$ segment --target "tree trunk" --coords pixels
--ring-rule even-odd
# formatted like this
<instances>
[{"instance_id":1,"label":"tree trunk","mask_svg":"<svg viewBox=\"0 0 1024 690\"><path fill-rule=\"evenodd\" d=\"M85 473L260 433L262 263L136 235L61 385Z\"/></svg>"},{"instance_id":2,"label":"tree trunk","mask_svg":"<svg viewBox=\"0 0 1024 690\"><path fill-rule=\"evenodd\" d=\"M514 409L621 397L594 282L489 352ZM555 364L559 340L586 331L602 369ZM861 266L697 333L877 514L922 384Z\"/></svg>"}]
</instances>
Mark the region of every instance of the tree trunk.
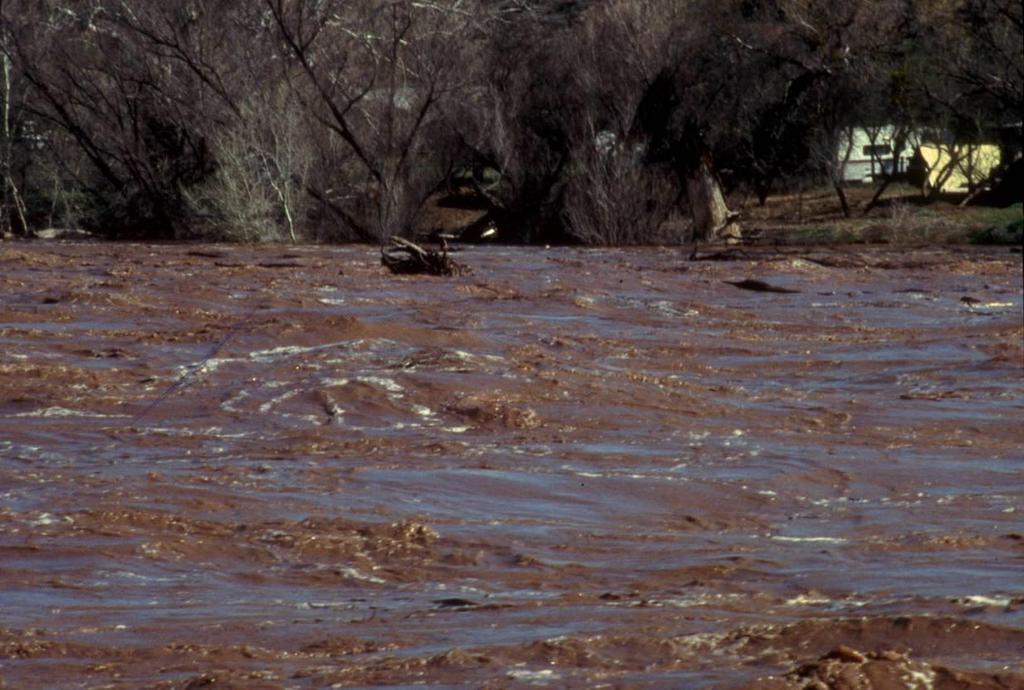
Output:
<instances>
[{"instance_id":1,"label":"tree trunk","mask_svg":"<svg viewBox=\"0 0 1024 690\"><path fill-rule=\"evenodd\" d=\"M846 193L841 181L839 180L834 180L833 183L834 189L840 202L842 213L845 218L849 218L851 215L851 211Z\"/></svg>"},{"instance_id":2,"label":"tree trunk","mask_svg":"<svg viewBox=\"0 0 1024 690\"><path fill-rule=\"evenodd\" d=\"M687 194L693 223L693 239L700 241L714 241L725 238L739 238L740 230L726 204L720 183L714 173L712 160L706 153L695 168L688 172L686 179Z\"/></svg>"},{"instance_id":3,"label":"tree trunk","mask_svg":"<svg viewBox=\"0 0 1024 690\"><path fill-rule=\"evenodd\" d=\"M894 177L890 175L885 178L882 184L875 193L872 198L864 209L861 215L866 216L879 202L882 196L887 189Z\"/></svg>"},{"instance_id":4,"label":"tree trunk","mask_svg":"<svg viewBox=\"0 0 1024 690\"><path fill-rule=\"evenodd\" d=\"M13 140L10 123L11 75L11 64L7 53L6 36L0 34L0 51L0 80L2 78L0 98L0 184L2 188L0 195L0 236L11 231L11 191L10 187L13 150Z\"/></svg>"},{"instance_id":5,"label":"tree trunk","mask_svg":"<svg viewBox=\"0 0 1024 690\"><path fill-rule=\"evenodd\" d=\"M767 184L756 184L756 193L759 207L764 208L766 205L767 199L769 195L770 189Z\"/></svg>"}]
</instances>

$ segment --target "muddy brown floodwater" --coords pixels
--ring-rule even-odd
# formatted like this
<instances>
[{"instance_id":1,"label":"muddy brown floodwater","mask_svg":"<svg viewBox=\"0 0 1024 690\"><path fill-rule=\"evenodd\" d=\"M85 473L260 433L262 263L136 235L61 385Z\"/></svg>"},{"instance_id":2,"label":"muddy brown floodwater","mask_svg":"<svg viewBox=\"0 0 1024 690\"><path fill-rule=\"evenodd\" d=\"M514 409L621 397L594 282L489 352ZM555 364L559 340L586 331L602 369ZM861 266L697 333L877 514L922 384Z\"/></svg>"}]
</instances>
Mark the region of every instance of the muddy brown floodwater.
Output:
<instances>
[{"instance_id":1,"label":"muddy brown floodwater","mask_svg":"<svg viewBox=\"0 0 1024 690\"><path fill-rule=\"evenodd\" d=\"M453 279L387 276L372 248L0 244L0 688L299 689L426 686L468 688L1024 688L1024 382L1021 255L1002 249L860 249L753 255L742 261L689 263L678 249L609 250L474 248L461 255L475 274ZM798 292L740 289L747 279Z\"/></svg>"}]
</instances>

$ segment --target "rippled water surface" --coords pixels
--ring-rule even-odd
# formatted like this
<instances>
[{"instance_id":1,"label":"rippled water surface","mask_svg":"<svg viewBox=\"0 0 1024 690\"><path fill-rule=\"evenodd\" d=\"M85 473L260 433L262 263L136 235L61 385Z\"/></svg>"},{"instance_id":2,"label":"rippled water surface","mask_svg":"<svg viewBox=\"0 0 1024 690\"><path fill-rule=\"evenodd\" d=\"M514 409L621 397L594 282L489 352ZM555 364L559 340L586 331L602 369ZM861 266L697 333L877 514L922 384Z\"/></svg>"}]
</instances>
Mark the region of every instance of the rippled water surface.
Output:
<instances>
[{"instance_id":1,"label":"rippled water surface","mask_svg":"<svg viewBox=\"0 0 1024 690\"><path fill-rule=\"evenodd\" d=\"M809 662L893 676L868 688L1024 687L1024 381L1021 256L1002 249L873 249L754 254L738 262L688 262L678 249L609 250L473 248L460 256L474 274L456 279L387 276L370 248L0 244L0 688L311 688L346 687L803 688ZM749 277L799 292L756 292L727 284Z\"/></svg>"}]
</instances>

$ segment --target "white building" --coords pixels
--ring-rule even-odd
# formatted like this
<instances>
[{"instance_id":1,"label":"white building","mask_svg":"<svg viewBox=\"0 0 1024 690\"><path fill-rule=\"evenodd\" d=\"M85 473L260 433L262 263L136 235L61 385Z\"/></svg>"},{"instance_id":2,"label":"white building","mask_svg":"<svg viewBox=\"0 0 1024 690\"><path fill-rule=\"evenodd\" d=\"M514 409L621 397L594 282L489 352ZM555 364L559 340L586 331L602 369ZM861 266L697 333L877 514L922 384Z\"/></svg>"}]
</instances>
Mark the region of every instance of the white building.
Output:
<instances>
[{"instance_id":1,"label":"white building","mask_svg":"<svg viewBox=\"0 0 1024 690\"><path fill-rule=\"evenodd\" d=\"M905 173L917 147L921 144L921 133L906 128L889 125L845 128L840 136L836 154L840 172L840 179L849 182L873 182L886 175ZM899 146L898 156L895 155Z\"/></svg>"}]
</instances>

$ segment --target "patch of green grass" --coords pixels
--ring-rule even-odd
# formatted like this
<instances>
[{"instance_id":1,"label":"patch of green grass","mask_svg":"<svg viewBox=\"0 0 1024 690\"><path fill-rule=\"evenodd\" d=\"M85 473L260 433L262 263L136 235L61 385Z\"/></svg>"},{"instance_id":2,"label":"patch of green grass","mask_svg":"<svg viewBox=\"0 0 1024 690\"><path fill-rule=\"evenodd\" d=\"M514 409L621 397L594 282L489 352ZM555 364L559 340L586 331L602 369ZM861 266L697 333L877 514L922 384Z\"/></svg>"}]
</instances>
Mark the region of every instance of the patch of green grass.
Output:
<instances>
[{"instance_id":1,"label":"patch of green grass","mask_svg":"<svg viewBox=\"0 0 1024 690\"><path fill-rule=\"evenodd\" d=\"M1021 245L1024 228L1024 208L1019 204L1006 208L972 206L962 207L944 203L924 205L897 200L867 216L855 215L849 218L817 219L804 223L780 223L769 228L766 233L777 241L799 245L880 244L984 244Z\"/></svg>"},{"instance_id":2,"label":"patch of green grass","mask_svg":"<svg viewBox=\"0 0 1024 690\"><path fill-rule=\"evenodd\" d=\"M1004 227L1024 220L1024 204L1019 203L1003 208L987 207L983 208L979 207L979 219L988 227L1000 226Z\"/></svg>"},{"instance_id":3,"label":"patch of green grass","mask_svg":"<svg viewBox=\"0 0 1024 690\"><path fill-rule=\"evenodd\" d=\"M794 228L791 232L791 239L796 243L821 244L849 243L860 241L860 233L837 224L832 226L815 226Z\"/></svg>"},{"instance_id":4,"label":"patch of green grass","mask_svg":"<svg viewBox=\"0 0 1024 690\"><path fill-rule=\"evenodd\" d=\"M1004 209L987 209L984 218L987 226L970 234L969 239L973 244L1019 245L1024 243L1024 206L1017 204Z\"/></svg>"},{"instance_id":5,"label":"patch of green grass","mask_svg":"<svg viewBox=\"0 0 1024 690\"><path fill-rule=\"evenodd\" d=\"M794 239L810 242L825 242L832 241L835 236L835 232L834 228L820 227L809 227L798 229L793 232Z\"/></svg>"}]
</instances>

